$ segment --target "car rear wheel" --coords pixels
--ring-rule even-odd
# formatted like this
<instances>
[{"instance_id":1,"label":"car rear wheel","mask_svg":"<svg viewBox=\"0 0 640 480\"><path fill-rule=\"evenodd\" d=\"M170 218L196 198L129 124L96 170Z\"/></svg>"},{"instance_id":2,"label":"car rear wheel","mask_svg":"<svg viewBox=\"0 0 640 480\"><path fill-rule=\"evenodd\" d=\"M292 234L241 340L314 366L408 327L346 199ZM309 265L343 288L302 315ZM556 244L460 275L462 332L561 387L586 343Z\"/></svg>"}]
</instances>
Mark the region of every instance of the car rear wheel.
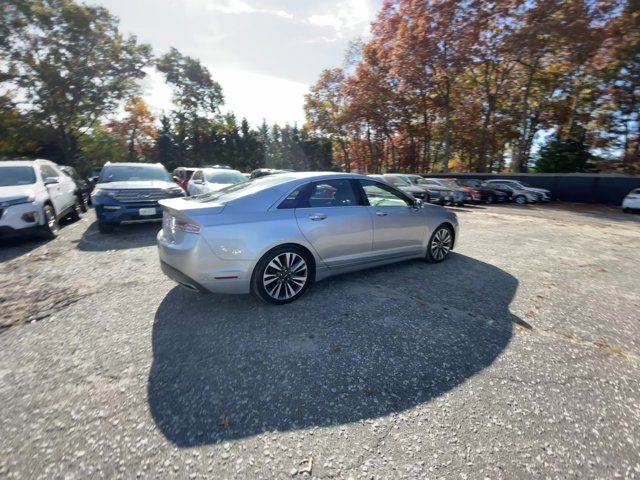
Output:
<instances>
[{"instance_id":1,"label":"car rear wheel","mask_svg":"<svg viewBox=\"0 0 640 480\"><path fill-rule=\"evenodd\" d=\"M55 212L55 211L51 205L45 205L43 209L45 223L42 227L42 236L47 239L54 239L57 235L59 231L59 227Z\"/></svg>"},{"instance_id":2,"label":"car rear wheel","mask_svg":"<svg viewBox=\"0 0 640 480\"><path fill-rule=\"evenodd\" d=\"M489 204L493 204L495 201L495 197L492 195L488 195L487 200L486 198L486 203Z\"/></svg>"},{"instance_id":3,"label":"car rear wheel","mask_svg":"<svg viewBox=\"0 0 640 480\"><path fill-rule=\"evenodd\" d=\"M523 195L518 195L517 197L516 195L515 202L518 204L522 205L527 203L527 200L525 196Z\"/></svg>"},{"instance_id":4,"label":"car rear wheel","mask_svg":"<svg viewBox=\"0 0 640 480\"><path fill-rule=\"evenodd\" d=\"M278 305L289 303L303 295L311 282L312 276L312 262L307 253L301 248L294 246L283 246L266 253L258 263L254 272L252 283L252 291L265 302Z\"/></svg>"},{"instance_id":5,"label":"car rear wheel","mask_svg":"<svg viewBox=\"0 0 640 480\"><path fill-rule=\"evenodd\" d=\"M81 203L81 199L77 196L76 195L73 209L70 215L69 216L71 220L75 221L80 220L82 213L87 210L85 209L84 211Z\"/></svg>"},{"instance_id":6,"label":"car rear wheel","mask_svg":"<svg viewBox=\"0 0 640 480\"><path fill-rule=\"evenodd\" d=\"M453 234L451 228L445 225L440 225L434 232L430 238L427 250L426 259L429 263L438 263L443 261L448 255L453 245Z\"/></svg>"}]
</instances>

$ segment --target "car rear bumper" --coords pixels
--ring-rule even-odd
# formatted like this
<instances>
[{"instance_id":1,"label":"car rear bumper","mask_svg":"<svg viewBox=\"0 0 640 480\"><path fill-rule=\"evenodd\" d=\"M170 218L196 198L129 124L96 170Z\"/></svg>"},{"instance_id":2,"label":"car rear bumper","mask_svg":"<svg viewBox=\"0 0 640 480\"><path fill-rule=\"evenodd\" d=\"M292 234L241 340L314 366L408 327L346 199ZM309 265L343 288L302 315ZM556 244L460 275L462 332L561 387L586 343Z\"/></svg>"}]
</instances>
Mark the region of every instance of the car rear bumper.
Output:
<instances>
[{"instance_id":1,"label":"car rear bumper","mask_svg":"<svg viewBox=\"0 0 640 480\"><path fill-rule=\"evenodd\" d=\"M251 277L255 262L242 260L224 260L215 255L204 239L201 234L187 234L179 244L173 243L164 235L164 231L160 230L157 237L157 243L161 265L164 273L173 280L189 288L208 291L215 293L236 294L245 294L250 292Z\"/></svg>"}]
</instances>

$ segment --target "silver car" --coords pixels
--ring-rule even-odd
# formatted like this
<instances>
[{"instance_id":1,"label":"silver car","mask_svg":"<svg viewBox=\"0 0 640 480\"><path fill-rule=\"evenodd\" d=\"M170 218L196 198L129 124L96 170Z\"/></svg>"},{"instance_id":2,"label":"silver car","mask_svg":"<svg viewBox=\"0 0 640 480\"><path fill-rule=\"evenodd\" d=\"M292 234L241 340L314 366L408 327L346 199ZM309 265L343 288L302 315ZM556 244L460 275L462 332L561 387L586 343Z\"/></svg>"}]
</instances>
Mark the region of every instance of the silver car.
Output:
<instances>
[{"instance_id":1,"label":"silver car","mask_svg":"<svg viewBox=\"0 0 640 480\"><path fill-rule=\"evenodd\" d=\"M165 274L179 283L193 290L238 294L254 293L264 301L275 304L283 304L298 299L312 282L334 275L413 258L423 258L431 263L443 261L453 247L458 234L458 222L455 214L439 206L426 205L384 182L363 175L313 172L299 173L292 172L263 177L197 197L163 200L163 227L157 237L161 266Z\"/></svg>"}]
</instances>

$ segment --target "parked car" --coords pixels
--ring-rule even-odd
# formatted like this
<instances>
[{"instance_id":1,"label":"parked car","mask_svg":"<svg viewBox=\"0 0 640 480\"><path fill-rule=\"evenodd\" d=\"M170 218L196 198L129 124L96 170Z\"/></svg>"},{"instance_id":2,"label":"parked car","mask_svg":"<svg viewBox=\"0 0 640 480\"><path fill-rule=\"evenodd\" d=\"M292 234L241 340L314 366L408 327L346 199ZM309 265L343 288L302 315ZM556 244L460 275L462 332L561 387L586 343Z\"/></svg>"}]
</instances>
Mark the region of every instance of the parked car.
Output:
<instances>
[{"instance_id":1,"label":"parked car","mask_svg":"<svg viewBox=\"0 0 640 480\"><path fill-rule=\"evenodd\" d=\"M187 185L193 174L197 169L197 168L179 167L173 170L173 178L176 183L187 192Z\"/></svg>"},{"instance_id":2,"label":"parked car","mask_svg":"<svg viewBox=\"0 0 640 480\"><path fill-rule=\"evenodd\" d=\"M199 195L219 190L235 184L242 183L247 181L246 177L240 172L236 170L207 168L196 170L187 184L187 191L189 195Z\"/></svg>"},{"instance_id":3,"label":"parked car","mask_svg":"<svg viewBox=\"0 0 640 480\"><path fill-rule=\"evenodd\" d=\"M423 188L413 185L410 180L403 178L403 175L391 174L386 174L382 175L372 174L369 177L378 179L387 183L420 200L426 200L428 196L426 190Z\"/></svg>"},{"instance_id":4,"label":"parked car","mask_svg":"<svg viewBox=\"0 0 640 480\"><path fill-rule=\"evenodd\" d=\"M638 188L633 190L628 194L625 197L622 204L622 208L624 212L628 212L640 210L640 188Z\"/></svg>"},{"instance_id":5,"label":"parked car","mask_svg":"<svg viewBox=\"0 0 640 480\"><path fill-rule=\"evenodd\" d=\"M429 181L420 175L414 174L407 174L406 177L415 185L426 189L429 196L429 202L444 205L449 203L460 206L465 203L469 203L472 201L471 196L465 189L445 187Z\"/></svg>"},{"instance_id":6,"label":"parked car","mask_svg":"<svg viewBox=\"0 0 640 480\"><path fill-rule=\"evenodd\" d=\"M485 183L492 184L507 185L519 189L527 191L536 193L538 196L538 201L546 202L551 200L551 191L544 189L531 187L531 186L524 182L516 180L504 179L490 179Z\"/></svg>"},{"instance_id":7,"label":"parked car","mask_svg":"<svg viewBox=\"0 0 640 480\"><path fill-rule=\"evenodd\" d=\"M99 231L104 234L113 232L117 225L122 224L137 223L162 220L162 210L158 202L167 198L184 197L185 193L183 189L175 184L167 170L161 164L135 163L108 163L103 167L98 181L92 194L92 202L95 208Z\"/></svg>"},{"instance_id":8,"label":"parked car","mask_svg":"<svg viewBox=\"0 0 640 480\"><path fill-rule=\"evenodd\" d=\"M480 192L475 191L467 187L463 187L453 180L440 178L424 178L423 181L426 184L449 188L450 190L460 192L458 198L462 197L463 198L462 202L459 201L453 202L458 204L480 202L482 198Z\"/></svg>"},{"instance_id":9,"label":"parked car","mask_svg":"<svg viewBox=\"0 0 640 480\"><path fill-rule=\"evenodd\" d=\"M510 196L509 197L509 200L521 205L531 203L537 203L540 199L540 194L522 188L517 185L512 185L497 183L489 183L492 187L496 188Z\"/></svg>"},{"instance_id":10,"label":"parked car","mask_svg":"<svg viewBox=\"0 0 640 480\"><path fill-rule=\"evenodd\" d=\"M471 190L479 192L481 201L488 204L497 203L503 203L508 201L510 197L509 194L497 188L493 185L474 179L456 179L456 182L463 187Z\"/></svg>"},{"instance_id":11,"label":"parked car","mask_svg":"<svg viewBox=\"0 0 640 480\"><path fill-rule=\"evenodd\" d=\"M68 217L78 220L81 215L80 203L76 194L77 188L75 182L54 163L47 160L39 160L0 161L0 239L17 235L34 233L50 239L54 238L59 230L59 220Z\"/></svg>"},{"instance_id":12,"label":"parked car","mask_svg":"<svg viewBox=\"0 0 640 480\"><path fill-rule=\"evenodd\" d=\"M80 203L80 208L83 213L87 213L87 206L91 204L90 195L93 188L93 184L89 180L84 178L79 175L75 168L67 166L61 166L60 169L66 174L73 179L76 185L76 195Z\"/></svg>"},{"instance_id":13,"label":"parked car","mask_svg":"<svg viewBox=\"0 0 640 480\"><path fill-rule=\"evenodd\" d=\"M261 168L253 170L250 174L250 179L259 178L264 176L276 174L281 173L285 173L292 172L292 170L275 169L267 168Z\"/></svg>"},{"instance_id":14,"label":"parked car","mask_svg":"<svg viewBox=\"0 0 640 480\"><path fill-rule=\"evenodd\" d=\"M300 172L275 175L235 185L224 190L197 197L161 201L164 211L163 227L157 236L161 267L166 275L190 289L233 294L253 293L265 301L274 304L284 304L298 299L312 282L334 275L412 258L423 258L429 262L441 262L448 256L459 234L456 215L440 206L427 205L378 179L356 174Z\"/></svg>"}]
</instances>

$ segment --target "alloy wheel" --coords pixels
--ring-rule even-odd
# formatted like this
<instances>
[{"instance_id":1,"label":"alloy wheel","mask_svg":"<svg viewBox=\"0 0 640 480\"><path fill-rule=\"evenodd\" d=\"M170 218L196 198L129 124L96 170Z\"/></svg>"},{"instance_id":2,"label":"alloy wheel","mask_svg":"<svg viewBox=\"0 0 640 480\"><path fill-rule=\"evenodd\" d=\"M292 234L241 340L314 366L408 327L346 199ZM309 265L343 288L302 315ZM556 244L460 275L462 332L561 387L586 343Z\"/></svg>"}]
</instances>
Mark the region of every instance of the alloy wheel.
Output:
<instances>
[{"instance_id":1,"label":"alloy wheel","mask_svg":"<svg viewBox=\"0 0 640 480\"><path fill-rule=\"evenodd\" d=\"M438 230L435 234L431 243L430 247L430 251L432 256L436 261L440 261L444 259L451 249L452 241L452 236L448 228L443 227Z\"/></svg>"},{"instance_id":2,"label":"alloy wheel","mask_svg":"<svg viewBox=\"0 0 640 480\"><path fill-rule=\"evenodd\" d=\"M264 271L263 278L263 285L266 292L270 297L276 300L288 300L299 294L307 283L309 271L306 261L302 256L294 252L285 252L277 255L270 261Z\"/></svg>"}]
</instances>

